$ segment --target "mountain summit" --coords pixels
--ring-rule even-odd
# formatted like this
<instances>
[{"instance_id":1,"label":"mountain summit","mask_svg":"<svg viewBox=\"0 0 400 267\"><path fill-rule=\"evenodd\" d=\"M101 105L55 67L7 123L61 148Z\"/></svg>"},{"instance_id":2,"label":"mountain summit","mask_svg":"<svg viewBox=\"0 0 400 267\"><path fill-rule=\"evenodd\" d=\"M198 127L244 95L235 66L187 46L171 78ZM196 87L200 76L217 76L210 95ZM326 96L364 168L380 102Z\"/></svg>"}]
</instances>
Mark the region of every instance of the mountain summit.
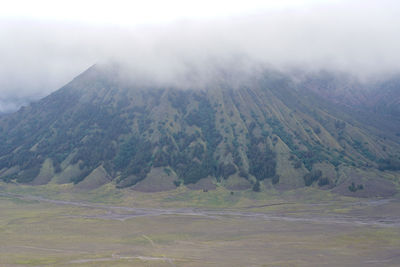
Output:
<instances>
[{"instance_id":1,"label":"mountain summit","mask_svg":"<svg viewBox=\"0 0 400 267\"><path fill-rule=\"evenodd\" d=\"M400 175L400 136L396 122L388 119L387 114L369 116L368 101L362 109L363 99L352 95L361 102L355 107L342 101L333 94L344 88L342 83L333 82L331 77L313 75L299 81L283 73L272 71L264 71L250 77L237 80L237 73L223 76L195 89L186 88L182 86L166 86L122 81L118 68L94 66L57 91L37 102L22 108L18 112L0 117L0 180L38 185L50 183L74 183L77 188L90 190L111 182L119 188L130 187L135 190L151 192L173 189L182 185L195 189L211 190L217 186L222 186L232 190L252 189L256 191L271 188L283 190L307 186L311 186L347 195L370 196L386 196L396 193ZM383 109L386 96L377 98L377 107ZM397 112L394 99L390 99L392 107L391 112ZM331 99L327 85L334 86ZM389 83L387 92L394 93L393 89Z\"/></svg>"}]
</instances>

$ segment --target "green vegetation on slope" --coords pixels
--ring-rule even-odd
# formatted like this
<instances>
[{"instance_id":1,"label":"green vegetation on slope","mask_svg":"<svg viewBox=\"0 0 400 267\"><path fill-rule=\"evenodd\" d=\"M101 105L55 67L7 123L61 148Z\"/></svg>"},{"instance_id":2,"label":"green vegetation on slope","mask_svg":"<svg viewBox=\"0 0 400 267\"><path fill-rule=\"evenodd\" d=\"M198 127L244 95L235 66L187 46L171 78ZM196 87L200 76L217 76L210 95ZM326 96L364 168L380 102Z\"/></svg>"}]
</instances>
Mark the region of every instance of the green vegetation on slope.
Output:
<instances>
[{"instance_id":1,"label":"green vegetation on slope","mask_svg":"<svg viewBox=\"0 0 400 267\"><path fill-rule=\"evenodd\" d=\"M289 77L279 73L267 72L251 81L245 81L239 86L234 86L228 81L215 82L209 89L185 90L178 88L138 88L133 85L120 83L115 77L98 67L93 67L63 88L38 102L0 119L0 179L7 182L39 184L46 180L39 177L45 163L52 162L53 168L46 167L46 177L53 175L51 182L78 184L101 166L119 188L134 186L145 179L154 168L166 168L176 176L175 185L196 183L210 177L220 184L242 180L254 187L257 181L263 181L266 187L270 185L284 189L296 188L302 179L305 186L335 187L353 178L346 169L363 170L369 178L373 175L393 177L392 182L398 183L399 142L381 137L379 131L352 118L351 114L339 109L305 90L301 91ZM387 170L388 174L381 174L378 170Z\"/></svg>"}]
</instances>

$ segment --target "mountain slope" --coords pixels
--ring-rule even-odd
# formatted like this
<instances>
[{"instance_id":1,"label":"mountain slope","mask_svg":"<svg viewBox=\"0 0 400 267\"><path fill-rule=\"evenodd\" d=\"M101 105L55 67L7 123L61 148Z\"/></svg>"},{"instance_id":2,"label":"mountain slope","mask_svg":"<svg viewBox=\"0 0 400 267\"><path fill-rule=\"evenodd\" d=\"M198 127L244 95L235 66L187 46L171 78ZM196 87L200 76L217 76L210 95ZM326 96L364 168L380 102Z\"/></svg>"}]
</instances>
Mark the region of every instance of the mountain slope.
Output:
<instances>
[{"instance_id":1,"label":"mountain slope","mask_svg":"<svg viewBox=\"0 0 400 267\"><path fill-rule=\"evenodd\" d=\"M385 138L385 132L376 127L366 124L348 111L333 104L313 92L305 90L286 75L270 71L234 82L225 77L214 80L202 89L153 86L122 82L117 69L94 66L48 97L0 119L0 176L4 181L37 184L74 182L78 187L92 189L112 181L118 188L127 187L163 190L171 189L180 184L199 184L205 188L213 188L213 181L233 190L251 188L257 191L261 180L264 186L286 189L304 186L317 186L344 194L375 195L386 195L396 193L395 186L389 179L398 183L399 137Z\"/></svg>"},{"instance_id":2,"label":"mountain slope","mask_svg":"<svg viewBox=\"0 0 400 267\"><path fill-rule=\"evenodd\" d=\"M301 81L299 85L304 91L315 94L327 101L339 106L365 125L372 125L376 128L383 129L386 137L400 136L400 80L398 75L390 76L386 78L371 78L369 82L361 81L356 77L348 74L340 73L333 73L323 71L316 73L299 75L298 79Z\"/></svg>"}]
</instances>

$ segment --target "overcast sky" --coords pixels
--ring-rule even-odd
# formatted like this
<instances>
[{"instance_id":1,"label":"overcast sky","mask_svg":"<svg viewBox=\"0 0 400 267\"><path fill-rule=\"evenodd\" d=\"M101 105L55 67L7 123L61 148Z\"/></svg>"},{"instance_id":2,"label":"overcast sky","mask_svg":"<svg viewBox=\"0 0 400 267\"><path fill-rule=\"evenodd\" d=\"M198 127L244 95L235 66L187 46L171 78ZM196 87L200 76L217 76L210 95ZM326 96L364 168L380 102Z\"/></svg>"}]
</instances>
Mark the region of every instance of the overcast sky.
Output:
<instances>
[{"instance_id":1,"label":"overcast sky","mask_svg":"<svg viewBox=\"0 0 400 267\"><path fill-rule=\"evenodd\" d=\"M21 103L21 99L38 99L59 88L91 65L111 59L127 62L136 72L162 80L169 79L189 65L206 66L210 59L225 62L234 62L238 57L280 68L295 66L317 70L321 68L346 71L365 76L400 71L400 2L393 0L293 0L199 1L167 0L127 1L119 0L109 1L93 0L86 1L14 0L3 1L0 10L0 112L16 109Z\"/></svg>"}]
</instances>

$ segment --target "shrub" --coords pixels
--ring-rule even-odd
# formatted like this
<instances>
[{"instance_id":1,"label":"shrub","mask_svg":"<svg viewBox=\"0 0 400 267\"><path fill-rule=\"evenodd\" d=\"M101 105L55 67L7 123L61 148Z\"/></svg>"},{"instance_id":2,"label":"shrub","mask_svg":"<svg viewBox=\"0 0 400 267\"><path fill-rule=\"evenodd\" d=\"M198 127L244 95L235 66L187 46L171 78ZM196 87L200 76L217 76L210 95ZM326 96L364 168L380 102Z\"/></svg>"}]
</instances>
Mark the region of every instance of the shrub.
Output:
<instances>
[{"instance_id":1,"label":"shrub","mask_svg":"<svg viewBox=\"0 0 400 267\"><path fill-rule=\"evenodd\" d=\"M321 188L321 186L329 185L330 182L328 178L324 177L322 178L320 178L318 182L318 184Z\"/></svg>"},{"instance_id":2,"label":"shrub","mask_svg":"<svg viewBox=\"0 0 400 267\"><path fill-rule=\"evenodd\" d=\"M163 169L165 173L166 173L169 177L171 173L171 169L167 168L165 168Z\"/></svg>"},{"instance_id":3,"label":"shrub","mask_svg":"<svg viewBox=\"0 0 400 267\"><path fill-rule=\"evenodd\" d=\"M302 164L303 163L299 160L295 162L294 167L296 169L301 168Z\"/></svg>"},{"instance_id":4,"label":"shrub","mask_svg":"<svg viewBox=\"0 0 400 267\"><path fill-rule=\"evenodd\" d=\"M361 184L358 184L357 187L353 181L352 184L348 187L349 191L354 192L358 191L359 190L363 190L364 188L365 187Z\"/></svg>"},{"instance_id":5,"label":"shrub","mask_svg":"<svg viewBox=\"0 0 400 267\"><path fill-rule=\"evenodd\" d=\"M389 159L381 159L378 166L379 170L383 171L386 170L396 171L400 170L400 161L399 159L391 158Z\"/></svg>"},{"instance_id":6,"label":"shrub","mask_svg":"<svg viewBox=\"0 0 400 267\"><path fill-rule=\"evenodd\" d=\"M77 184L85 179L91 172L91 170L86 170L84 171L79 175L75 177L71 178L71 182L74 182L72 183Z\"/></svg>"},{"instance_id":7,"label":"shrub","mask_svg":"<svg viewBox=\"0 0 400 267\"><path fill-rule=\"evenodd\" d=\"M272 179L272 184L278 184L280 179L280 176L279 175L275 175Z\"/></svg>"},{"instance_id":8,"label":"shrub","mask_svg":"<svg viewBox=\"0 0 400 267\"><path fill-rule=\"evenodd\" d=\"M250 144L248 147L247 156L249 160L249 173L255 176L257 180L263 180L267 178L272 178L276 173L276 153L269 148L268 144L264 144L261 140L259 140L252 135L250 137ZM261 149L259 144L261 144Z\"/></svg>"},{"instance_id":9,"label":"shrub","mask_svg":"<svg viewBox=\"0 0 400 267\"><path fill-rule=\"evenodd\" d=\"M240 169L239 174L239 176L244 178L246 179L250 178L248 176L248 174L244 169Z\"/></svg>"},{"instance_id":10,"label":"shrub","mask_svg":"<svg viewBox=\"0 0 400 267\"><path fill-rule=\"evenodd\" d=\"M336 120L335 123L335 128L338 129L342 130L346 127L346 123L343 121Z\"/></svg>"},{"instance_id":11,"label":"shrub","mask_svg":"<svg viewBox=\"0 0 400 267\"><path fill-rule=\"evenodd\" d=\"M231 175L235 173L236 173L236 169L234 165L230 163L226 164L221 163L219 167L219 175L226 179Z\"/></svg>"},{"instance_id":12,"label":"shrub","mask_svg":"<svg viewBox=\"0 0 400 267\"><path fill-rule=\"evenodd\" d=\"M255 192L260 192L261 190L260 186L260 182L257 180L255 184L253 186L252 190Z\"/></svg>"},{"instance_id":13,"label":"shrub","mask_svg":"<svg viewBox=\"0 0 400 267\"><path fill-rule=\"evenodd\" d=\"M16 182L17 181L19 183L27 183L33 181L39 173L40 171L40 165L37 165L29 169L23 171L21 175L17 176Z\"/></svg>"},{"instance_id":14,"label":"shrub","mask_svg":"<svg viewBox=\"0 0 400 267\"><path fill-rule=\"evenodd\" d=\"M176 180L174 181L173 182L176 187L179 187L182 183L183 182L179 180Z\"/></svg>"},{"instance_id":15,"label":"shrub","mask_svg":"<svg viewBox=\"0 0 400 267\"><path fill-rule=\"evenodd\" d=\"M313 184L313 182L317 181L321 178L322 174L322 171L320 170L312 170L312 171L304 175L303 178L306 186L309 186Z\"/></svg>"}]
</instances>

